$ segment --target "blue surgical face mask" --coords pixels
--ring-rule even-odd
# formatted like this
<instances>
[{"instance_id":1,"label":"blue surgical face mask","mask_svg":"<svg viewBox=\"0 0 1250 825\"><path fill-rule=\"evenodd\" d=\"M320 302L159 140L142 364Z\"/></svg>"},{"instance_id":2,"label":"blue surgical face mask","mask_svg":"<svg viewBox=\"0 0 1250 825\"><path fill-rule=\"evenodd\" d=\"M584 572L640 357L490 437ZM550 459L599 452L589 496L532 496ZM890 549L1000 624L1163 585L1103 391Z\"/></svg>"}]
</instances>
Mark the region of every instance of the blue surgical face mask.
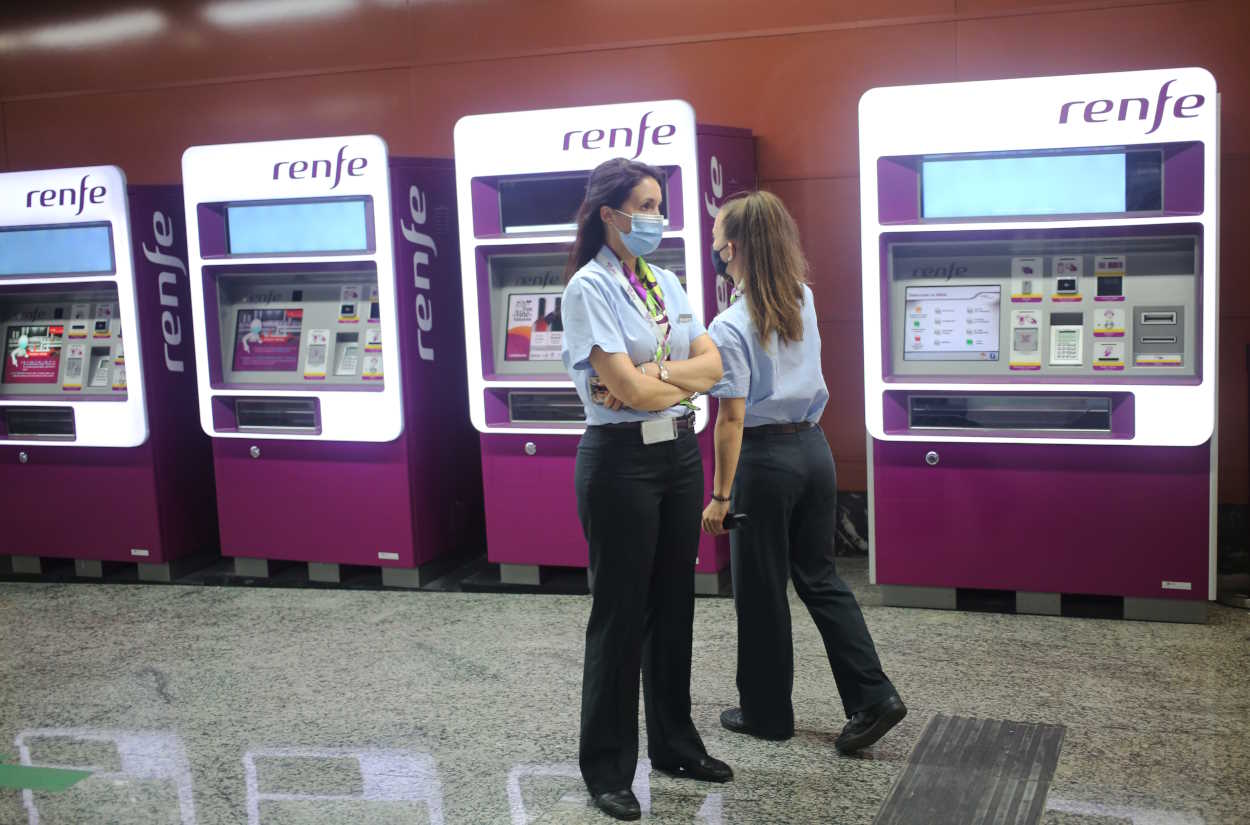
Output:
<instances>
[{"instance_id":1,"label":"blue surgical face mask","mask_svg":"<svg viewBox=\"0 0 1250 825\"><path fill-rule=\"evenodd\" d=\"M642 213L635 213L631 216L620 210L613 210L621 214L631 218L631 232L618 232L625 247L632 255L639 256L647 255L656 250L661 242L664 219L662 215L654 215Z\"/></svg>"}]
</instances>

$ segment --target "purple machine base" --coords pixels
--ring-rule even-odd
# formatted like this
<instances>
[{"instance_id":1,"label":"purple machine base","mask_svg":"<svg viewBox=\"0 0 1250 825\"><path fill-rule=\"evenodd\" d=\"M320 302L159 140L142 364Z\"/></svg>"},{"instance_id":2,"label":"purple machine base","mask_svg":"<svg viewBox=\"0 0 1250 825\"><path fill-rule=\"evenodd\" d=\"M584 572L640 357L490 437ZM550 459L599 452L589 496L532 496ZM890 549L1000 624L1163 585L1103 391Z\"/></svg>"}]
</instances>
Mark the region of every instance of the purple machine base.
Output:
<instances>
[{"instance_id":1,"label":"purple machine base","mask_svg":"<svg viewBox=\"0 0 1250 825\"><path fill-rule=\"evenodd\" d=\"M381 443L267 439L213 439L223 556L399 568L419 567L458 550L481 545L481 488L477 440L469 420L466 393L453 169L450 160L390 158L396 289L405 420L403 433L393 442ZM428 301L433 310L431 330L418 330L416 275L429 279ZM410 190L420 189L429 217L418 226L410 213ZM419 246L405 236L404 228L432 237L435 249ZM421 359L417 337L434 358ZM255 460L249 453L253 444L261 451Z\"/></svg>"},{"instance_id":2,"label":"purple machine base","mask_svg":"<svg viewBox=\"0 0 1250 825\"><path fill-rule=\"evenodd\" d=\"M553 436L492 435L481 436L483 479L486 497L488 559L495 564L542 565L584 568L588 566L588 547L577 513L574 479L576 453L579 437ZM716 574L727 566L727 541L701 535L696 572ZM714 462L710 429L699 436L705 481L706 495L710 496ZM526 443L534 443L536 450L532 456L525 452ZM541 497L541 506L535 503L537 497Z\"/></svg>"},{"instance_id":3,"label":"purple machine base","mask_svg":"<svg viewBox=\"0 0 1250 825\"><path fill-rule=\"evenodd\" d=\"M189 285L186 270L186 241L180 186L132 186L128 188L143 371L148 407L149 440L135 448L84 448L66 444L18 446L0 444L0 489L4 489L4 527L0 537L0 554L161 564L215 550L218 538L213 503L213 482L209 439L200 430L196 395ZM165 312L181 327L177 343L168 342L161 326ZM155 222L159 213L162 233L172 230L173 242L168 247L157 244Z\"/></svg>"},{"instance_id":4,"label":"purple machine base","mask_svg":"<svg viewBox=\"0 0 1250 825\"><path fill-rule=\"evenodd\" d=\"M501 565L588 567L588 547L577 514L574 480L576 450L580 435L512 435L494 432L481 434L481 452L486 514L488 560ZM714 214L708 205L718 207L727 197L756 187L754 144L749 130L699 124L697 137L699 217L703 238L707 240L700 251L704 290L704 318L710 320L718 313L716 279L709 252ZM717 575L727 572L729 561L728 539L701 535L696 572ZM698 437L703 458L706 500L711 495L714 469L713 429L711 423ZM720 171L720 193L714 190L711 169L714 160ZM533 442L538 450L532 457L524 452L526 442ZM483 352L490 352L490 342L484 333ZM714 422L716 406L712 400L709 412Z\"/></svg>"},{"instance_id":5,"label":"purple machine base","mask_svg":"<svg viewBox=\"0 0 1250 825\"><path fill-rule=\"evenodd\" d=\"M874 441L875 557L877 584L1205 601L1208 595L1210 446L1176 447L1029 445ZM930 467L924 458L931 450L939 455L939 464Z\"/></svg>"}]
</instances>

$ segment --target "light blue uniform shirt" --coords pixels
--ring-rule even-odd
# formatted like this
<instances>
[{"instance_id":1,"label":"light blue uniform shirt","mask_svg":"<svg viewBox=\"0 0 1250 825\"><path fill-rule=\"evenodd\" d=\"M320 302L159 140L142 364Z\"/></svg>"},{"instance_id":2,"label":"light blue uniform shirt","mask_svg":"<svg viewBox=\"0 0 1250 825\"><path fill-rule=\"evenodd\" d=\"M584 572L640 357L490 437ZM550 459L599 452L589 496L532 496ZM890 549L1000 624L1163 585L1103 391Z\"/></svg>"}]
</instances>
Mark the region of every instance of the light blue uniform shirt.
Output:
<instances>
[{"instance_id":1,"label":"light blue uniform shirt","mask_svg":"<svg viewBox=\"0 0 1250 825\"><path fill-rule=\"evenodd\" d=\"M562 359L585 408L587 423L593 425L650 420L661 416L682 417L688 410L678 405L662 412L642 412L626 408L614 412L591 400L590 378L595 372L588 360L595 345L607 353L625 352L635 365L654 361L658 343L655 328L648 316L644 316L631 297L632 290L614 253L605 245L596 258L581 268L569 282L563 294L561 313L563 322ZM689 359L690 343L707 331L692 311L685 291L674 273L652 265L651 269L661 289L671 330L669 341L672 361Z\"/></svg>"},{"instance_id":2,"label":"light blue uniform shirt","mask_svg":"<svg viewBox=\"0 0 1250 825\"><path fill-rule=\"evenodd\" d=\"M746 402L745 427L781 423L818 422L829 397L821 366L821 344L811 290L805 284L802 312L803 337L801 341L781 343L776 332L772 332L767 348L762 345L750 316L746 299L740 299L714 319L709 328L709 334L720 351L724 376L708 394L720 398L744 398Z\"/></svg>"}]
</instances>

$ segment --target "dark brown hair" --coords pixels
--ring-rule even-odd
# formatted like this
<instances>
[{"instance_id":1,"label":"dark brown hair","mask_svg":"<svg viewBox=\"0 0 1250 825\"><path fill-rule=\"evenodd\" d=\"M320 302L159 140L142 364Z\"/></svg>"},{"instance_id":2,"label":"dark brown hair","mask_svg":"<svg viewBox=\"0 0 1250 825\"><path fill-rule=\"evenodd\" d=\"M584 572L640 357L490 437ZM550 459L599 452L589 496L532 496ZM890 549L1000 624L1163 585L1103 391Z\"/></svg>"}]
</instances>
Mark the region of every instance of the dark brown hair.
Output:
<instances>
[{"instance_id":1,"label":"dark brown hair","mask_svg":"<svg viewBox=\"0 0 1250 825\"><path fill-rule=\"evenodd\" d=\"M744 274L744 300L762 343L766 345L774 330L783 342L796 342L803 338L802 305L809 266L802 252L797 225L780 199L767 191L756 191L734 197L725 203L719 214L725 240L735 242L735 255Z\"/></svg>"},{"instance_id":2,"label":"dark brown hair","mask_svg":"<svg viewBox=\"0 0 1250 825\"><path fill-rule=\"evenodd\" d=\"M604 226L599 214L602 206L618 209L627 201L634 188L643 180L649 178L654 179L663 189L665 178L663 170L642 163L622 158L616 158L602 163L591 172L587 185L585 197L576 214L577 234L567 262L564 275L566 283L582 267L596 256L605 243L606 235Z\"/></svg>"}]
</instances>

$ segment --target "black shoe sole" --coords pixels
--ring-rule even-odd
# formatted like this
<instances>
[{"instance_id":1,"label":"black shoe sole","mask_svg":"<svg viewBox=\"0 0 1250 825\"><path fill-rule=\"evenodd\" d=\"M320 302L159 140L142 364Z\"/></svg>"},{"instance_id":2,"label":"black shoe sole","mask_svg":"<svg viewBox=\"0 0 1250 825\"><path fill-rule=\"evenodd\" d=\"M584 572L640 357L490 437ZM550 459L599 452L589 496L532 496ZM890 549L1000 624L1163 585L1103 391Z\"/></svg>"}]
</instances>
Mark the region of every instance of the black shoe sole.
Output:
<instances>
[{"instance_id":1,"label":"black shoe sole","mask_svg":"<svg viewBox=\"0 0 1250 825\"><path fill-rule=\"evenodd\" d=\"M878 718L874 724L860 735L835 742L835 747L838 752L845 755L850 755L872 745L882 738L906 716L907 710L905 706L901 705Z\"/></svg>"},{"instance_id":2,"label":"black shoe sole","mask_svg":"<svg viewBox=\"0 0 1250 825\"><path fill-rule=\"evenodd\" d=\"M652 762L652 769L658 772L676 779L692 780L716 783L726 783L732 781L733 777L732 771L727 775L701 775L679 768L661 767Z\"/></svg>"}]
</instances>

